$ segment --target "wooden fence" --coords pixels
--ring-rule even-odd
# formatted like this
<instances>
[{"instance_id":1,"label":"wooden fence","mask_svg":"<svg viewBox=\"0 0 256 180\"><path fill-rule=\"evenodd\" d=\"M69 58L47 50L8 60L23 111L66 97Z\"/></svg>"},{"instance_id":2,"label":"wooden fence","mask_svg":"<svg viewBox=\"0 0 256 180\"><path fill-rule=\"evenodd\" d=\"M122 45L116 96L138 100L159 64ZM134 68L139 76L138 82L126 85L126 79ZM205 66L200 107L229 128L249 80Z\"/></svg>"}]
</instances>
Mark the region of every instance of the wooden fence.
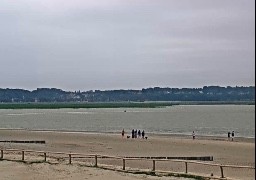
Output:
<instances>
[{"instance_id":1,"label":"wooden fence","mask_svg":"<svg viewBox=\"0 0 256 180\"><path fill-rule=\"evenodd\" d=\"M224 168L228 167L231 168L237 168L254 169L255 171L255 167L251 166L244 166L228 165L209 163L187 160L183 160L167 158L163 159L156 159L149 157L137 158L131 157L111 156L107 155L91 154L71 153L60 152L40 151L29 150L11 149L0 149L1 153L0 160L4 160L4 159L8 160L4 157L4 151L9 152L17 152L21 154L21 158L18 160L25 161L25 153L32 153L41 154L41 156L43 156L42 162L46 162L47 161L47 157L50 158L50 154L55 155L64 155L68 160L68 164L72 164L72 158L87 158L94 159L94 166L98 168L98 160L99 158L103 159L105 158L119 160L122 162L122 167L121 167L123 171L126 171L126 162L129 161L152 161L152 168L151 173L171 173L170 171L166 171L156 170L156 162L167 162L167 161L184 163L185 167L184 173L188 175L188 165L191 164L198 164L206 166L212 166L219 167L220 171L220 177L217 177L217 179L221 179L225 178L224 172ZM203 177L207 177L209 176L205 176ZM175 173L179 174L178 172ZM108 164L103 164L106 165ZM215 177L210 177L213 178Z\"/></svg>"}]
</instances>

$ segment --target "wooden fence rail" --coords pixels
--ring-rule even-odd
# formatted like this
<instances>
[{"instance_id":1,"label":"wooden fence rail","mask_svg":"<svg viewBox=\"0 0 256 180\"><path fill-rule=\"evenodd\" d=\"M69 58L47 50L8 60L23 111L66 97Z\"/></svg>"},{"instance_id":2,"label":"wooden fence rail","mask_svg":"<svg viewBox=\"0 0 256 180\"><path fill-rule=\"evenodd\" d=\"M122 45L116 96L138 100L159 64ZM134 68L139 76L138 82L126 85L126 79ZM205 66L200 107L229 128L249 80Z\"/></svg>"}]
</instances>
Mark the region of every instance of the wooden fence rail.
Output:
<instances>
[{"instance_id":1,"label":"wooden fence rail","mask_svg":"<svg viewBox=\"0 0 256 180\"><path fill-rule=\"evenodd\" d=\"M129 161L152 161L152 173L159 172L163 172L167 173L169 171L166 171L156 170L156 162L165 162L169 161L174 162L181 162L185 164L185 172L187 175L188 171L188 164L199 164L209 166L216 166L220 168L221 176L221 178L224 178L224 167L235 168L255 169L255 167L251 166L246 166L228 165L209 163L201 162L188 160L172 159L164 158L166 159L153 159L149 157L138 158L130 157L110 156L106 155L92 154L72 153L61 152L41 151L28 150L12 149L1 149L1 153L0 160L6 159L4 157L4 151L9 152L20 152L21 154L21 160L24 161L25 159L25 153L34 153L43 154L44 159L42 160L46 163L47 154L55 154L67 156L69 164L72 164L72 158L81 158L94 158L95 161L94 166L97 167L98 165L98 158L102 158L102 159L106 158L122 160L122 166L123 164L122 170L126 170L126 162Z\"/></svg>"}]
</instances>

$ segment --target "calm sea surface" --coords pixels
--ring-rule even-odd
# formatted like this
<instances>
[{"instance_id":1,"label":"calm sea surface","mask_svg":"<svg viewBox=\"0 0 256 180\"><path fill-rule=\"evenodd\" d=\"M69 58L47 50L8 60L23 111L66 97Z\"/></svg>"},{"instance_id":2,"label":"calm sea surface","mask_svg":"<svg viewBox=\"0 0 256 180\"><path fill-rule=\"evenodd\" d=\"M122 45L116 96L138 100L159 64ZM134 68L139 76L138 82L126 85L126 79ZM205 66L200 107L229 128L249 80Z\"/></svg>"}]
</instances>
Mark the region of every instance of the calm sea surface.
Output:
<instances>
[{"instance_id":1,"label":"calm sea surface","mask_svg":"<svg viewBox=\"0 0 256 180\"><path fill-rule=\"evenodd\" d=\"M37 109L15 110L0 110L0 128L10 128L17 129L21 128L35 130L62 130L75 131L98 132L119 132L124 128L126 132L129 132L133 129L138 129L145 130L146 133L169 134L190 134L194 130L196 134L214 136L227 136L227 132L234 130L237 136L246 137L255 137L255 106L251 105L186 105L182 106L175 106L164 108L154 108L150 109L144 108L130 108L100 109L55 109L47 110Z\"/></svg>"}]
</instances>

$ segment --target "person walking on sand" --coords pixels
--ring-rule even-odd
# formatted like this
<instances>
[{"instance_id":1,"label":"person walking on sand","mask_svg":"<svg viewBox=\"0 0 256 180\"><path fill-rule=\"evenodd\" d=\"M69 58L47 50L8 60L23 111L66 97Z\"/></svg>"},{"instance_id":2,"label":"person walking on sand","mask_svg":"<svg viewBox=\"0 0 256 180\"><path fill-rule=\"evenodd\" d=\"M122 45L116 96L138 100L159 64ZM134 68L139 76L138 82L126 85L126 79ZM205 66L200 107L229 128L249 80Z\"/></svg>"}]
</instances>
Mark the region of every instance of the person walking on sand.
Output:
<instances>
[{"instance_id":1,"label":"person walking on sand","mask_svg":"<svg viewBox=\"0 0 256 180\"><path fill-rule=\"evenodd\" d=\"M124 138L124 133L125 133L123 128L122 133L122 138Z\"/></svg>"},{"instance_id":2,"label":"person walking on sand","mask_svg":"<svg viewBox=\"0 0 256 180\"><path fill-rule=\"evenodd\" d=\"M132 140L134 137L134 129L132 129Z\"/></svg>"},{"instance_id":3,"label":"person walking on sand","mask_svg":"<svg viewBox=\"0 0 256 180\"><path fill-rule=\"evenodd\" d=\"M231 134L232 138L232 142L234 139L234 132L233 130Z\"/></svg>"},{"instance_id":4,"label":"person walking on sand","mask_svg":"<svg viewBox=\"0 0 256 180\"><path fill-rule=\"evenodd\" d=\"M142 131L138 130L138 138L142 137L141 136L141 132Z\"/></svg>"},{"instance_id":5,"label":"person walking on sand","mask_svg":"<svg viewBox=\"0 0 256 180\"><path fill-rule=\"evenodd\" d=\"M195 132L193 130L192 135L194 141L195 138Z\"/></svg>"},{"instance_id":6,"label":"person walking on sand","mask_svg":"<svg viewBox=\"0 0 256 180\"><path fill-rule=\"evenodd\" d=\"M143 129L142 133L142 137L144 140L145 133Z\"/></svg>"},{"instance_id":7,"label":"person walking on sand","mask_svg":"<svg viewBox=\"0 0 256 180\"><path fill-rule=\"evenodd\" d=\"M228 135L228 140L230 140L230 134L231 134L229 130Z\"/></svg>"}]
</instances>

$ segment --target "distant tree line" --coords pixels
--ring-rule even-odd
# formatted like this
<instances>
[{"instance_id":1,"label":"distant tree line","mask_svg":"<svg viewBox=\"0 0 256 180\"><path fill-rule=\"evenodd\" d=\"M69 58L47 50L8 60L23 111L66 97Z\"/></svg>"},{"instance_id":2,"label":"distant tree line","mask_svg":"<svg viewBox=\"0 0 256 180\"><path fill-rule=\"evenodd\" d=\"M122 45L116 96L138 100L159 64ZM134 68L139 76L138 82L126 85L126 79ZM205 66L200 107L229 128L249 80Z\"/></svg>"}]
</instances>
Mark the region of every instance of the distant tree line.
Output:
<instances>
[{"instance_id":1,"label":"distant tree line","mask_svg":"<svg viewBox=\"0 0 256 180\"><path fill-rule=\"evenodd\" d=\"M26 90L22 89L0 89L0 102L56 102L121 102L130 101L134 102L155 101L255 101L255 86L243 87L233 87L229 86L225 87L215 86L205 86L202 88L160 88L162 87L147 88L139 90L108 90L104 91L98 90L85 91L85 92L76 91L72 92L54 88L39 88L35 90L31 91Z\"/></svg>"}]
</instances>

